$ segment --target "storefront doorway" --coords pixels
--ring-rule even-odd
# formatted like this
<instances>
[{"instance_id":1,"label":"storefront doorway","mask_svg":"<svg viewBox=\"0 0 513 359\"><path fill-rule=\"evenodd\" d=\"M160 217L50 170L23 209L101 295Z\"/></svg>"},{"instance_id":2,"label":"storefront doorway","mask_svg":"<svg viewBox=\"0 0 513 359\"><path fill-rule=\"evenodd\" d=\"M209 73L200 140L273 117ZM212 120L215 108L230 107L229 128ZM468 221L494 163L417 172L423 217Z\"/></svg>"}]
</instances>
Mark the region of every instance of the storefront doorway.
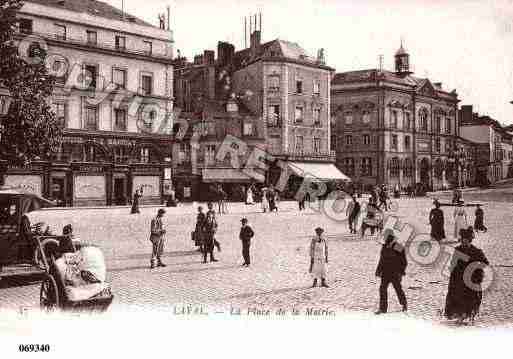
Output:
<instances>
[{"instance_id":1,"label":"storefront doorway","mask_svg":"<svg viewBox=\"0 0 513 359\"><path fill-rule=\"evenodd\" d=\"M116 205L126 205L127 201L126 196L126 178L114 178L113 193L113 204Z\"/></svg>"}]
</instances>

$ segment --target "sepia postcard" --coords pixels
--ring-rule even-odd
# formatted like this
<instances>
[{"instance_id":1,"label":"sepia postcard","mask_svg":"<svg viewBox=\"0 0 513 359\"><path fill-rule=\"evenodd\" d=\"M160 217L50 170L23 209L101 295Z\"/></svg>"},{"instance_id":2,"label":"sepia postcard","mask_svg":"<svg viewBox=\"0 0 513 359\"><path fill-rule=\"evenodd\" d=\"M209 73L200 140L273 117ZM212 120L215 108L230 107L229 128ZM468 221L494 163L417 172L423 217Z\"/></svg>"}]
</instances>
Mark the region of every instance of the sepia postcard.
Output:
<instances>
[{"instance_id":1,"label":"sepia postcard","mask_svg":"<svg viewBox=\"0 0 513 359\"><path fill-rule=\"evenodd\" d=\"M344 357L491 357L503 355L513 330L513 1L423 0L0 0L0 356L6 358L45 355L52 358L131 357Z\"/></svg>"}]
</instances>

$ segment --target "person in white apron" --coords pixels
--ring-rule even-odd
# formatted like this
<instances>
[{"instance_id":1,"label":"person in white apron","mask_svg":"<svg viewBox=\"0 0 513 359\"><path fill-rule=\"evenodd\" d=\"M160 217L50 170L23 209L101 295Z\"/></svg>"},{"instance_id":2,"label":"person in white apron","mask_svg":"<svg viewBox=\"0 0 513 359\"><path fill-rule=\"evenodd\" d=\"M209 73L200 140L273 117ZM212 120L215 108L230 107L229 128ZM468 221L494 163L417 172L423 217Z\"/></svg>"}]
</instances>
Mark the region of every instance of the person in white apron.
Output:
<instances>
[{"instance_id":1,"label":"person in white apron","mask_svg":"<svg viewBox=\"0 0 513 359\"><path fill-rule=\"evenodd\" d=\"M321 287L329 287L326 283L327 272L328 254L328 248L327 243L325 239L321 234L325 231L319 227L315 229L316 236L312 238L310 246L310 255L311 259L310 268L310 272L314 278L312 287L316 287L319 280L321 281Z\"/></svg>"},{"instance_id":2,"label":"person in white apron","mask_svg":"<svg viewBox=\"0 0 513 359\"><path fill-rule=\"evenodd\" d=\"M267 188L263 188L262 191L262 201L261 203L262 209L264 213L268 211L269 209L269 203L267 197Z\"/></svg>"},{"instance_id":3,"label":"person in white apron","mask_svg":"<svg viewBox=\"0 0 513 359\"><path fill-rule=\"evenodd\" d=\"M454 238L459 240L460 238L460 230L463 229L467 229L468 227L467 214L463 206L464 202L463 201L459 201L454 211Z\"/></svg>"}]
</instances>

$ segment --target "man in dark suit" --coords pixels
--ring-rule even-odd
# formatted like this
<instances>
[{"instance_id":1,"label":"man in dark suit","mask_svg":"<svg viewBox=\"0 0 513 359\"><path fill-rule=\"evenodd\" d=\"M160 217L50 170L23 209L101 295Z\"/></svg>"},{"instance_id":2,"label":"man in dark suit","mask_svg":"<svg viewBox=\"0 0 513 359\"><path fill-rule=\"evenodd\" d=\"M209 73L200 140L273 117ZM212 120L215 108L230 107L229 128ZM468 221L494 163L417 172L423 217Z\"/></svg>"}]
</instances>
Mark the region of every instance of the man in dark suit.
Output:
<instances>
[{"instance_id":1,"label":"man in dark suit","mask_svg":"<svg viewBox=\"0 0 513 359\"><path fill-rule=\"evenodd\" d=\"M242 218L241 220L242 226L240 232L240 236L239 236L242 243L242 253L244 261L245 262L241 265L248 267L250 264L250 249L251 239L254 235L254 233L251 227L247 224L248 220L246 218Z\"/></svg>"},{"instance_id":2,"label":"man in dark suit","mask_svg":"<svg viewBox=\"0 0 513 359\"><path fill-rule=\"evenodd\" d=\"M385 231L385 242L382 247L379 262L376 271L376 276L381 278L381 283L379 291L380 295L380 301L379 310L374 314L382 314L387 312L388 304L388 293L387 293L389 284L392 284L396 292L399 302L402 306L402 311L407 311L407 304L406 297L401 285L402 276L404 276L407 265L407 261L404 248L401 244L397 243L396 238L392 231Z\"/></svg>"}]
</instances>

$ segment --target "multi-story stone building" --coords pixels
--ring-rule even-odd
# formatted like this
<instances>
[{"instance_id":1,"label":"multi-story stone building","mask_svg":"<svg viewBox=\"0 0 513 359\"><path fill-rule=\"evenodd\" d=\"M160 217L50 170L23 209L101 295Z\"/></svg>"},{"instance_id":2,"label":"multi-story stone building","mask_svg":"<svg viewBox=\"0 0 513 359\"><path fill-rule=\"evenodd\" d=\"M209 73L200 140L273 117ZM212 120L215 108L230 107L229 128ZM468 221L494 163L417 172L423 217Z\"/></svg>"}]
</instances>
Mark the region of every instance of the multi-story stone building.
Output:
<instances>
[{"instance_id":1,"label":"multi-story stone building","mask_svg":"<svg viewBox=\"0 0 513 359\"><path fill-rule=\"evenodd\" d=\"M335 155L330 149L330 128L329 119L330 97L330 78L333 70L324 64L322 50L317 58L312 58L297 44L281 40L275 40L261 44L259 29L251 34L250 47L236 52L233 45L221 42L218 46L218 57L215 61L213 51L205 51L202 55L196 56L192 64L178 59L175 63L176 106L186 109L188 117L191 111L196 114L196 120L188 123L202 123L206 131L200 138L198 149L200 164L203 159L199 183L224 183L230 193L228 183L263 182L267 184L276 184L283 170L291 174L288 183L289 195L296 189L300 178L307 176L320 180L348 179L334 167ZM247 175L245 170L233 168L231 160L211 160L229 134L232 140L241 140L235 147L243 150L235 154L243 165L259 149L258 157L261 161L260 165L251 163L252 168L263 175L258 178ZM193 183L195 178L187 179L184 173L184 182ZM176 175L182 172L178 166ZM184 142L184 152L188 151Z\"/></svg>"},{"instance_id":2,"label":"multi-story stone building","mask_svg":"<svg viewBox=\"0 0 513 359\"><path fill-rule=\"evenodd\" d=\"M456 91L448 92L442 88L442 84L411 75L409 55L402 45L395 55L395 72L378 69L364 70L337 73L331 81L331 110L332 122L338 138L336 146L338 167L356 183L367 185L385 184L402 187L421 183L427 188L439 189L456 183L457 179L449 164L449 159L455 146L458 134L458 99Z\"/></svg>"},{"instance_id":3,"label":"multi-story stone building","mask_svg":"<svg viewBox=\"0 0 513 359\"><path fill-rule=\"evenodd\" d=\"M283 165L277 166L275 161L269 168L267 181L275 184L284 170L293 175L289 180L290 195L294 192L300 179L306 177L322 180L348 180L335 166L335 153L331 151L330 102L330 81L334 70L325 64L324 51L319 49L317 57L311 57L298 44L278 39L261 44L261 31L257 30L250 35L250 47L235 53L234 87L237 93L243 94L249 92L253 94L245 102L248 108L260 117L265 124L263 136L266 140L265 145L266 152L272 155L274 160L287 165L286 171Z\"/></svg>"},{"instance_id":4,"label":"multi-story stone building","mask_svg":"<svg viewBox=\"0 0 513 359\"><path fill-rule=\"evenodd\" d=\"M173 55L172 33L161 18L160 27L156 27L105 3L94 0L28 0L19 12L19 31L16 38L30 51L31 46L44 46L48 51L47 64L57 83L51 100L57 117L63 128L63 139L59 151L50 159L33 163L30 168L8 168L4 179L5 185L22 186L39 194L56 199L66 205L125 205L137 187L143 189L142 202L160 203L171 178L171 134L173 79L172 59Z\"/></svg>"},{"instance_id":5,"label":"multi-story stone building","mask_svg":"<svg viewBox=\"0 0 513 359\"><path fill-rule=\"evenodd\" d=\"M487 116L482 116L477 113L473 112L473 105L463 105L460 110L460 133L462 137L475 143L478 148L478 154L476 166L477 170L477 179L491 183L501 180L507 176L507 170L504 168L507 163L507 153L503 148L503 136L505 142L508 135L502 128L499 122Z\"/></svg>"}]
</instances>

